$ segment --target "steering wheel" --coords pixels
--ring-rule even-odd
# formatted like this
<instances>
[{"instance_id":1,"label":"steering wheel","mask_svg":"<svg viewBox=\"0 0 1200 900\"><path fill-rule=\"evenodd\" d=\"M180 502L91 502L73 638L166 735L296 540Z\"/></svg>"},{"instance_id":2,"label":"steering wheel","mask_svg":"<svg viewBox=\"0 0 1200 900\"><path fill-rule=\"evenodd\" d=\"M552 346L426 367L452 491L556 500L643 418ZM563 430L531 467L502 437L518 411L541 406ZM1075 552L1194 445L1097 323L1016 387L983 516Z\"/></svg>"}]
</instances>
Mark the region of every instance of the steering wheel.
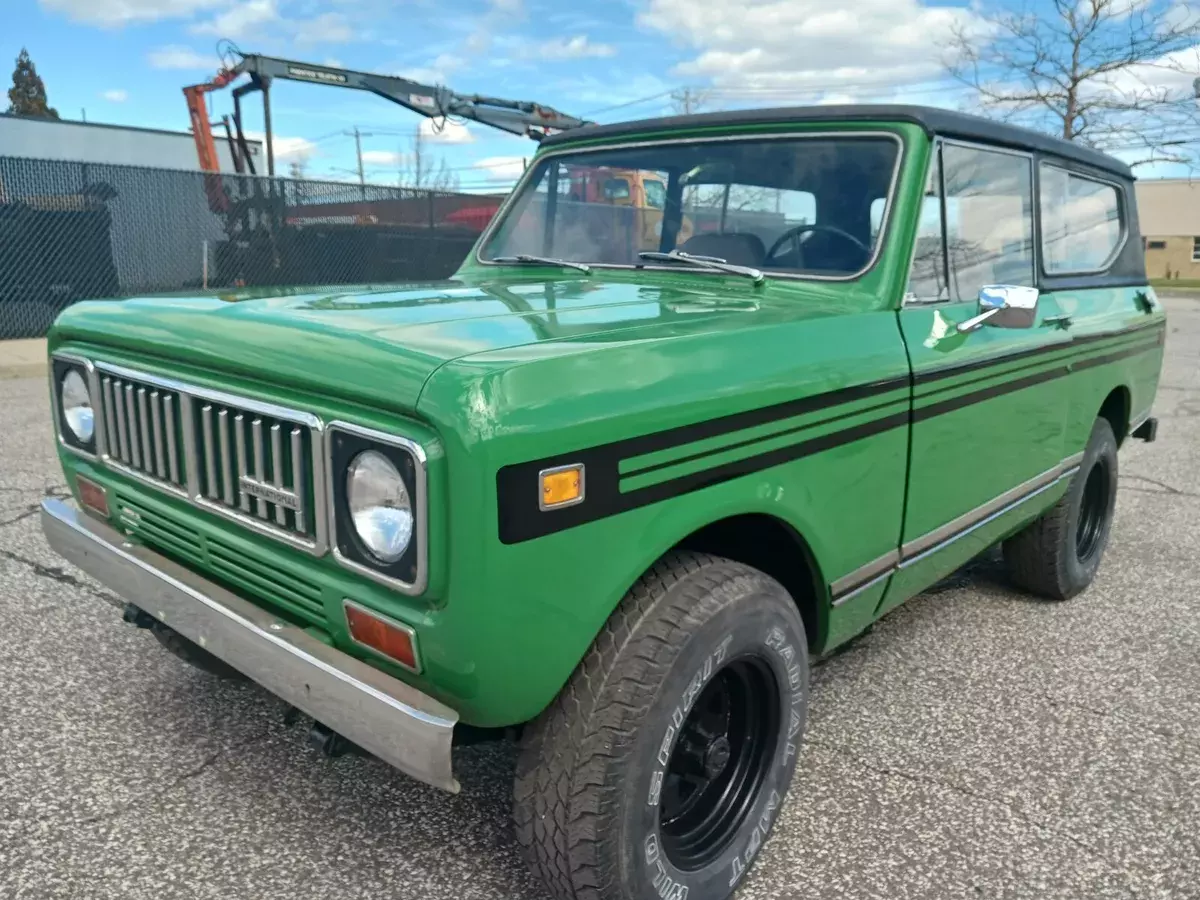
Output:
<instances>
[{"instance_id":1,"label":"steering wheel","mask_svg":"<svg viewBox=\"0 0 1200 900\"><path fill-rule=\"evenodd\" d=\"M788 229L777 238L765 255L764 262L768 262L777 255L781 247L790 240L792 244L792 251L796 256L798 262L801 254L800 235L807 232L824 231L851 243L863 252L865 257L870 257L871 249L859 239L843 229L825 224L813 223L799 225Z\"/></svg>"}]
</instances>

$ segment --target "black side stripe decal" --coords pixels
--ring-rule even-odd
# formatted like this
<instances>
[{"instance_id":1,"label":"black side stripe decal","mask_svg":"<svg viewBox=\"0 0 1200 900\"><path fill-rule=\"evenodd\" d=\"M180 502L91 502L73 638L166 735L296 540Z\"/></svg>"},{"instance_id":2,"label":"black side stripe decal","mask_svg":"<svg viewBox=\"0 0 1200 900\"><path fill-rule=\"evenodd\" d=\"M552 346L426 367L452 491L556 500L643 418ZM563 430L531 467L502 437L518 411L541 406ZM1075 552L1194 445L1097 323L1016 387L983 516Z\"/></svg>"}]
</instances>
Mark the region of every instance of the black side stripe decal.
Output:
<instances>
[{"instance_id":1,"label":"black side stripe decal","mask_svg":"<svg viewBox=\"0 0 1200 900\"><path fill-rule=\"evenodd\" d=\"M718 447L671 460L622 473L621 478L630 478L694 461L718 454L794 434L824 425L888 408L907 401L907 397L900 397L894 400L868 407L796 426L782 431Z\"/></svg>"},{"instance_id":2,"label":"black side stripe decal","mask_svg":"<svg viewBox=\"0 0 1200 900\"><path fill-rule=\"evenodd\" d=\"M1076 362L1071 362L965 394L913 409L914 422L922 421L1009 393L1066 376L1072 372L1110 363L1141 353L1159 346L1161 339L1157 337L1152 341L1142 342L1115 352Z\"/></svg>"},{"instance_id":3,"label":"black side stripe decal","mask_svg":"<svg viewBox=\"0 0 1200 900\"><path fill-rule=\"evenodd\" d=\"M922 407L904 411L807 440L622 493L619 486L622 479L766 440L779 435L745 441L623 474L618 470L621 460L893 391L908 385L908 378L888 379L803 398L537 460L506 466L497 471L499 537L505 545L522 542L682 495L891 430L910 421L921 421L1008 393L1065 376L1071 372L1102 365L1153 349L1164 342L1165 327L1151 339L1093 359L1071 362ZM542 469L573 463L582 463L587 469L587 497L583 504L543 513L538 506L539 474ZM782 434L799 432L892 405L888 403L796 427ZM1140 326L1130 331L1091 336L1080 343L1087 343L1144 329ZM1016 354L988 360L987 365L1011 361ZM1064 350L1069 344L1050 349ZM1021 357L1035 355L1022 351Z\"/></svg>"},{"instance_id":4,"label":"black side stripe decal","mask_svg":"<svg viewBox=\"0 0 1200 900\"><path fill-rule=\"evenodd\" d=\"M619 441L606 446L619 448L621 458L626 459L793 417L907 388L911 385L909 375L857 385L744 411Z\"/></svg>"},{"instance_id":5,"label":"black side stripe decal","mask_svg":"<svg viewBox=\"0 0 1200 900\"><path fill-rule=\"evenodd\" d=\"M1149 323L1143 323L1127 328L1076 337L1052 345L1044 345L1006 354L1000 354L970 361L922 371L915 374L914 381L918 386L969 372L1067 350L1072 350L1102 341L1124 336L1129 336L1145 330L1159 329L1165 333L1165 321L1160 319Z\"/></svg>"},{"instance_id":6,"label":"black side stripe decal","mask_svg":"<svg viewBox=\"0 0 1200 900\"><path fill-rule=\"evenodd\" d=\"M544 467L540 462L503 467L497 474L500 538L504 544L518 543L706 488L755 472L863 439L908 424L910 413L905 411L766 452L623 493L620 489L616 457L589 459L589 452L562 458L584 463L587 468L587 497L584 503L549 513L542 512L538 506L538 473Z\"/></svg>"}]
</instances>

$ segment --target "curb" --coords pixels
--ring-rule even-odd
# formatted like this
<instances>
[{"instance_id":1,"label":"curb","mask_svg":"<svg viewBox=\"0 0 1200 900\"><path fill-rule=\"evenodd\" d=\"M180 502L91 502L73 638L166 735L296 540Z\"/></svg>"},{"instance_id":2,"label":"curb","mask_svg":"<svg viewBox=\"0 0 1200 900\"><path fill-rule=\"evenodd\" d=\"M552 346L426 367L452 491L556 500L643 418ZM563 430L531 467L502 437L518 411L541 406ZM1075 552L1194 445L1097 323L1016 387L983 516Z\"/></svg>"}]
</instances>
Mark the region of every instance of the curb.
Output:
<instances>
[{"instance_id":1,"label":"curb","mask_svg":"<svg viewBox=\"0 0 1200 900\"><path fill-rule=\"evenodd\" d=\"M45 363L28 363L26 364L0 364L0 380L12 380L17 379L46 377L49 366Z\"/></svg>"},{"instance_id":2,"label":"curb","mask_svg":"<svg viewBox=\"0 0 1200 900\"><path fill-rule=\"evenodd\" d=\"M26 378L45 377L48 371L47 343L45 338L6 340L0 341L0 380Z\"/></svg>"}]
</instances>

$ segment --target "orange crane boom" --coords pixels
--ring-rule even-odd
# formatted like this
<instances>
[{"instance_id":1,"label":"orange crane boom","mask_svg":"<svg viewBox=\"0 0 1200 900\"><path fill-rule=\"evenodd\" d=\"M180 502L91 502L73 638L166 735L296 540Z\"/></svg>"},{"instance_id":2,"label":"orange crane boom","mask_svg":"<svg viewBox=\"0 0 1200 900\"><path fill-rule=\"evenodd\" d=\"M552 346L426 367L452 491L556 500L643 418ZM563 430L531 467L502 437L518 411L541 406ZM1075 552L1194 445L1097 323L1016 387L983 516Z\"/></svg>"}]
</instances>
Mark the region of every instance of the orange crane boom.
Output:
<instances>
[{"instance_id":1,"label":"orange crane boom","mask_svg":"<svg viewBox=\"0 0 1200 900\"><path fill-rule=\"evenodd\" d=\"M207 82L183 87L188 108L191 125L201 170L208 172L218 172L220 167L211 126L208 118L205 95L210 92L221 89L238 77L238 73L223 69L214 78Z\"/></svg>"}]
</instances>

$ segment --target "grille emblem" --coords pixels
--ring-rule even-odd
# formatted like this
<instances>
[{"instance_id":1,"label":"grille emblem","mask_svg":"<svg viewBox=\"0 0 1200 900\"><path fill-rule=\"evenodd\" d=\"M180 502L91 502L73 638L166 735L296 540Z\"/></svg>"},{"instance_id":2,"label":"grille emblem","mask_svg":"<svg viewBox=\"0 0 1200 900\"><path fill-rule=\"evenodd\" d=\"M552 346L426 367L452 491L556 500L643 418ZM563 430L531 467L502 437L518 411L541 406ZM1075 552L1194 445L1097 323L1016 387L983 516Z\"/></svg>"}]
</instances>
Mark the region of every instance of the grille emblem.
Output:
<instances>
[{"instance_id":1,"label":"grille emblem","mask_svg":"<svg viewBox=\"0 0 1200 900\"><path fill-rule=\"evenodd\" d=\"M293 511L300 511L302 507L301 498L294 492L276 487L256 480L246 475L239 477L238 485L241 491L262 500Z\"/></svg>"}]
</instances>

